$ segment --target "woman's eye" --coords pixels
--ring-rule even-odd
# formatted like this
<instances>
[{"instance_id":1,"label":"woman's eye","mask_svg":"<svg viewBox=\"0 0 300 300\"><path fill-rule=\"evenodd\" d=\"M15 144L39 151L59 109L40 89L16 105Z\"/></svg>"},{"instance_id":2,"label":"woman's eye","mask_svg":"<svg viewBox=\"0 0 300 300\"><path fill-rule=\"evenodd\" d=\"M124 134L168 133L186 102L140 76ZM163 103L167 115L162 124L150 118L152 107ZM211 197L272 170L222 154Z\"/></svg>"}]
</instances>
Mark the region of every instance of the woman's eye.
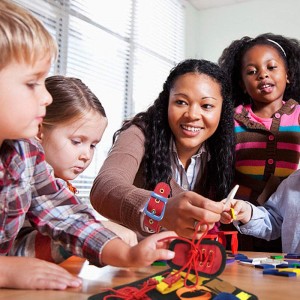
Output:
<instances>
[{"instance_id":1,"label":"woman's eye","mask_svg":"<svg viewBox=\"0 0 300 300\"><path fill-rule=\"evenodd\" d=\"M91 144L91 148L94 149L96 148L97 144Z\"/></svg>"},{"instance_id":2,"label":"woman's eye","mask_svg":"<svg viewBox=\"0 0 300 300\"><path fill-rule=\"evenodd\" d=\"M187 105L187 103L185 101L181 100L176 100L176 103L179 105Z\"/></svg>"},{"instance_id":3,"label":"woman's eye","mask_svg":"<svg viewBox=\"0 0 300 300\"><path fill-rule=\"evenodd\" d=\"M214 106L210 104L206 104L202 105L203 108L207 110L210 109L212 109Z\"/></svg>"}]
</instances>

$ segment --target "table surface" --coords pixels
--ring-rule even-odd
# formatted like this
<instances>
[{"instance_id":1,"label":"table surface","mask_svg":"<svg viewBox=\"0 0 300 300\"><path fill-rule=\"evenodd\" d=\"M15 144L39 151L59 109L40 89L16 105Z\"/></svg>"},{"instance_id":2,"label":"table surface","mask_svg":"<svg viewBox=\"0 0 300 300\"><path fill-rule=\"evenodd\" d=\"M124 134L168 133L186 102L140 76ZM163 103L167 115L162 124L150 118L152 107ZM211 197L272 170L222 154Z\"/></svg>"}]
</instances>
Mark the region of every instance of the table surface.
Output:
<instances>
[{"instance_id":1,"label":"table surface","mask_svg":"<svg viewBox=\"0 0 300 300\"><path fill-rule=\"evenodd\" d=\"M104 291L103 288L111 287L124 284L141 279L155 273L162 271L165 267L130 268L123 269L114 267L107 266L102 268L98 268L89 264L86 260L76 257L72 257L60 264L65 268L72 273L79 275L83 280L83 285L79 288L70 288L63 291L40 291L24 290L0 289L0 299L6 299L23 300L28 299L35 300L39 299L46 300L61 300L66 299L79 300L86 299L90 296ZM296 277L285 277L269 275L263 275L261 269L257 269L251 266L242 265L235 261L226 265L224 272L219 277L224 280L239 288L254 294L261 300L272 300L295 299L299 299L300 291L300 276ZM270 256L270 253L252 252L241 252L250 258Z\"/></svg>"}]
</instances>

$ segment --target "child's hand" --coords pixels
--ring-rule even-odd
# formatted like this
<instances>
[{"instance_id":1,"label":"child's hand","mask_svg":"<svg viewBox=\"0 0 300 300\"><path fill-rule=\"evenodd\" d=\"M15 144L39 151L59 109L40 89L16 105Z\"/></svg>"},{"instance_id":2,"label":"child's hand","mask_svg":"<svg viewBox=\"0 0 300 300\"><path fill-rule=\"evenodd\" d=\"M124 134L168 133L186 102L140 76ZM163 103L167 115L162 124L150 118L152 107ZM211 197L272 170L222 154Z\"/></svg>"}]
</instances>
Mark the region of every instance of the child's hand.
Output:
<instances>
[{"instance_id":1,"label":"child's hand","mask_svg":"<svg viewBox=\"0 0 300 300\"><path fill-rule=\"evenodd\" d=\"M225 211L221 213L221 215L220 222L224 224L228 224L233 222L233 219L231 213L229 211Z\"/></svg>"},{"instance_id":2,"label":"child's hand","mask_svg":"<svg viewBox=\"0 0 300 300\"><path fill-rule=\"evenodd\" d=\"M106 244L103 249L100 255L100 259L103 264L108 264L113 266L124 267L142 267L151 265L154 261L159 260L169 260L173 258L175 254L173 251L168 250L170 240L166 241L159 241L162 239L170 236L176 238L176 233L171 231L167 231L156 234L153 234L141 241L136 245L132 247L124 243L121 239L117 238L113 239Z\"/></svg>"},{"instance_id":3,"label":"child's hand","mask_svg":"<svg viewBox=\"0 0 300 300\"><path fill-rule=\"evenodd\" d=\"M173 251L167 250L171 241L172 240L164 241L158 241L167 237L175 237L178 235L174 232L170 231L166 231L160 233L149 236L140 242L135 246L131 248L130 253L131 261L137 266L146 266L151 265L154 261L159 260L169 260L173 258L175 254Z\"/></svg>"},{"instance_id":4,"label":"child's hand","mask_svg":"<svg viewBox=\"0 0 300 300\"><path fill-rule=\"evenodd\" d=\"M242 200L240 200L232 199L231 201L226 204L224 210L221 214L221 217L220 222L226 224L230 223L234 220L237 220L245 224L249 222L251 218L252 212L252 208L250 204ZM231 209L233 210L234 214L234 219L232 214Z\"/></svg>"},{"instance_id":5,"label":"child's hand","mask_svg":"<svg viewBox=\"0 0 300 300\"><path fill-rule=\"evenodd\" d=\"M0 275L0 287L5 288L30 289L53 289L62 290L68 287L80 287L82 280L74 276L61 267L53 263L47 262L39 259L26 257L6 257L0 257L1 272Z\"/></svg>"},{"instance_id":6,"label":"child's hand","mask_svg":"<svg viewBox=\"0 0 300 300\"><path fill-rule=\"evenodd\" d=\"M137 236L135 232L129 229L128 228L111 221L103 221L105 220L101 221L104 226L113 232L120 237L123 241L131 246L133 246L137 244Z\"/></svg>"}]
</instances>

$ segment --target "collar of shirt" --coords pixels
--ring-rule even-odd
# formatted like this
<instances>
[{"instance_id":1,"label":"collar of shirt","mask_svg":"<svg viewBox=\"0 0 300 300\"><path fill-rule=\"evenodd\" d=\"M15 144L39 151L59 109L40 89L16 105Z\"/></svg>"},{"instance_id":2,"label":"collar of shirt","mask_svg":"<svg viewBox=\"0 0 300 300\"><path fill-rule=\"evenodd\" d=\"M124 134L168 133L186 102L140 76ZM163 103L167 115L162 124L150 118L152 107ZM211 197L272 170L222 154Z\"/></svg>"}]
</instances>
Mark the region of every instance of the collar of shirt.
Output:
<instances>
[{"instance_id":1,"label":"collar of shirt","mask_svg":"<svg viewBox=\"0 0 300 300\"><path fill-rule=\"evenodd\" d=\"M171 155L171 159L172 171L173 177L179 186L186 190L193 190L196 184L200 178L203 173L207 163L211 158L204 142L195 155L191 156L191 161L186 171L183 165L180 160L178 156L177 149L173 137L170 144Z\"/></svg>"}]
</instances>

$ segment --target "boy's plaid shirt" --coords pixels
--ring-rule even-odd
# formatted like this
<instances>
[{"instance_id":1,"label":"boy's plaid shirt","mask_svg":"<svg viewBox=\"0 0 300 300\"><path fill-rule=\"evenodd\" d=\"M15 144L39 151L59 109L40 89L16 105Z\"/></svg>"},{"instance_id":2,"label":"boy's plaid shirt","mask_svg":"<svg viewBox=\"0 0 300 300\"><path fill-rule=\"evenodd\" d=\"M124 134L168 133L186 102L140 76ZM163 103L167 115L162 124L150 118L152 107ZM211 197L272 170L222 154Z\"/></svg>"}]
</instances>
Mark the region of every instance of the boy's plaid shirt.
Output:
<instances>
[{"instance_id":1,"label":"boy's plaid shirt","mask_svg":"<svg viewBox=\"0 0 300 300\"><path fill-rule=\"evenodd\" d=\"M98 258L103 246L116 235L104 227L101 222L97 221L92 208L82 201L66 188L61 180L55 178L49 173L41 146L35 140L18 140L16 141L6 141L2 144L0 153L1 157L0 164L0 255L7 255L18 233L22 226L26 215L33 226L43 234L50 236L54 240L59 241L65 250L69 251L75 255L87 258L90 262L96 265L102 265Z\"/></svg>"}]
</instances>

